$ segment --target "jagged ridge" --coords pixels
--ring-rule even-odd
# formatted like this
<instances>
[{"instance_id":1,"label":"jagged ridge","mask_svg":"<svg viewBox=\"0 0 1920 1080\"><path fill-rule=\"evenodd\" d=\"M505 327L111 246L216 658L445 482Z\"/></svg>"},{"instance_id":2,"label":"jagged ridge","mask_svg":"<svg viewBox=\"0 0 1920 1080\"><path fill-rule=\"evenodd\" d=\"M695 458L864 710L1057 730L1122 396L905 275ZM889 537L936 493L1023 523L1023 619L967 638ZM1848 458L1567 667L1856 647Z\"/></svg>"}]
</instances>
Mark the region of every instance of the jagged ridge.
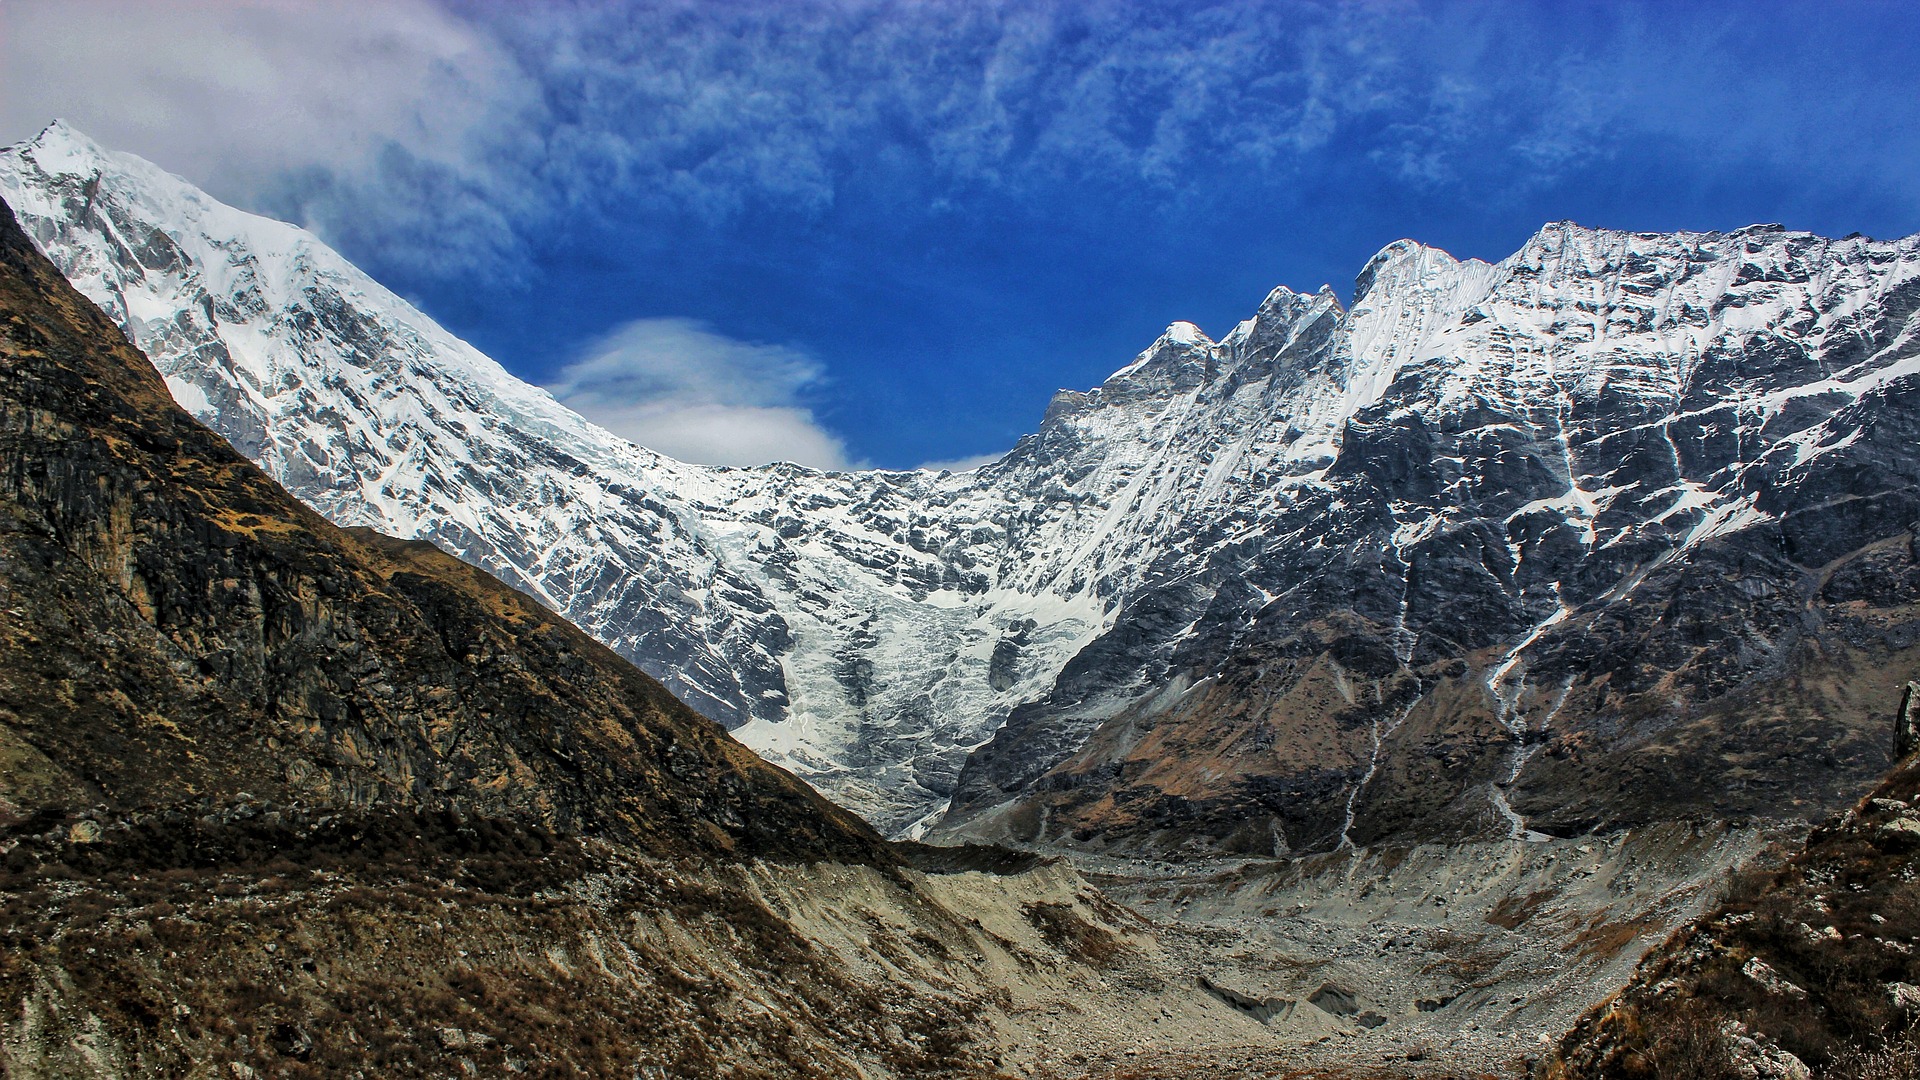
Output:
<instances>
[{"instance_id":1,"label":"jagged ridge","mask_svg":"<svg viewBox=\"0 0 1920 1080\"><path fill-rule=\"evenodd\" d=\"M1059 394L1037 432L995 463L957 475L709 469L672 462L613 439L508 376L300 231L222 208L177 179L58 127L0 156L0 184L22 203L34 239L156 359L177 397L328 515L434 541L533 592L731 726L742 739L891 830L958 801L948 824L1030 836L1023 799L1040 778L1104 798L1112 784L1085 778L1175 750L1123 732L1182 707L1228 708L1280 651L1303 664L1252 696L1286 715L1211 735L1252 746L1256 791L1152 786L1220 843L1221 823L1251 817L1261 846L1316 847L1403 830L1519 829L1546 808L1506 795L1523 773L1590 786L1598 775L1570 776L1536 753L1559 708L1618 728L1622 701L1652 692L1582 694L1604 668L1584 627L1617 620L1706 556L1716 575L1764 525L1813 545L1820 476L1843 472L1857 545L1899 534L1904 511L1870 492L1909 484L1896 453L1865 460L1856 429L1905 393L1915 368L1916 241L1829 240L1764 226L1729 234L1633 234L1552 224L1498 266L1405 242L1389 246L1361 272L1353 303L1280 289L1218 343L1181 323L1095 391ZM1727 634L1657 659L1640 640L1648 686L1679 672L1695 705L1788 658L1779 632L1745 622L1754 602L1729 595ZM1873 766L1842 724L1825 739L1815 803ZM1579 828L1630 809L1584 806L1543 826ZM1748 791L1744 806L1779 809L1800 795ZM1771 596L1795 573L1778 563L1761 575ZM1103 724L1108 733L1078 766L1069 760ZM1122 825L1096 813L1068 830ZM1657 723L1615 746L1645 745Z\"/></svg>"}]
</instances>

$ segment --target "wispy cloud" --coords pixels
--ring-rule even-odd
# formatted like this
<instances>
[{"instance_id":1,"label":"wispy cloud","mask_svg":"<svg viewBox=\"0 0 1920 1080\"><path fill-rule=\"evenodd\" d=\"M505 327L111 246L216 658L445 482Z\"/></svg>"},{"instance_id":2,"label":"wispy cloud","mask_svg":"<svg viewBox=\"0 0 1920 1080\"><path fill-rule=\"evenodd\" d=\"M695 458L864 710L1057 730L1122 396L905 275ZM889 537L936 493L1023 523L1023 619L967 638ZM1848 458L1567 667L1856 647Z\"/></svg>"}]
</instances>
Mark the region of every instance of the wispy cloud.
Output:
<instances>
[{"instance_id":1,"label":"wispy cloud","mask_svg":"<svg viewBox=\"0 0 1920 1080\"><path fill-rule=\"evenodd\" d=\"M1353 112L1403 104L1419 87L1387 87L1382 78L1403 69L1406 56L1380 36L1393 12L1378 5L1239 3L1203 5L933 2L910 5L850 0L772 5L664 3L574 7L565 14L479 11L489 26L547 89L553 127L547 179L571 186L575 198L609 182L701 213L724 214L767 203L818 212L832 205L845 184L863 174L894 171L940 194L972 187L1013 189L1083 177L1173 190L1194 183L1196 163L1253 164L1317 148Z\"/></svg>"},{"instance_id":2,"label":"wispy cloud","mask_svg":"<svg viewBox=\"0 0 1920 1080\"><path fill-rule=\"evenodd\" d=\"M510 164L527 156L540 123L540 87L488 32L426 0L161 0L13 0L0 6L0 139L24 138L57 115L116 149L140 154L250 209L298 219L344 246L381 251L412 269L458 275L509 265L522 251L521 231L537 214Z\"/></svg>"},{"instance_id":3,"label":"wispy cloud","mask_svg":"<svg viewBox=\"0 0 1920 1080\"><path fill-rule=\"evenodd\" d=\"M487 279L518 264L552 221L587 214L731 221L760 212L825 216L857 190L920 205L958 206L982 190L1022 196L1084 184L1164 210L1201 204L1230 182L1282 194L1290 182L1361 164L1411 189L1456 188L1479 199L1536 187L1650 137L1708 138L1722 168L1833 146L1830 118L1877 108L1844 66L1814 84L1745 62L1784 19L1765 3L1734 20L1684 6L1328 0L1236 0L1175 4L1144 0L794 0L773 5L676 0L510 6L475 0L9 0L0 13L0 134L22 137L57 113L110 144L142 153L251 207L298 218L349 249L418 271ZM1915 139L1906 134L1858 158L1856 172L1912 162ZM1784 56L1779 63L1824 68L1818 57Z\"/></svg>"},{"instance_id":4,"label":"wispy cloud","mask_svg":"<svg viewBox=\"0 0 1920 1080\"><path fill-rule=\"evenodd\" d=\"M738 341L688 319L658 318L629 322L593 343L578 360L562 369L547 387L557 398L589 419L630 440L679 460L718 465L754 465L783 460L828 470L850 467L844 444L820 425L805 403L805 395L823 379L821 366L805 354L785 346Z\"/></svg>"},{"instance_id":5,"label":"wispy cloud","mask_svg":"<svg viewBox=\"0 0 1920 1080\"><path fill-rule=\"evenodd\" d=\"M1427 171L1468 126L1408 29L1430 21L1418 4L1242 1L1208 4L825 0L759 5L672 0L523 7L402 0L340 4L308 0L14 0L0 8L0 134L22 137L59 114L108 144L143 154L248 207L301 220L341 246L415 273L491 277L517 265L547 222L575 213L666 215L725 222L757 211L825 215L854 187L884 185L895 198L952 204L984 190L1024 197L1044 188L1089 182L1174 207L1230 169L1264 170L1264 184L1301 168L1342 129L1392 119L1383 154Z\"/></svg>"}]
</instances>

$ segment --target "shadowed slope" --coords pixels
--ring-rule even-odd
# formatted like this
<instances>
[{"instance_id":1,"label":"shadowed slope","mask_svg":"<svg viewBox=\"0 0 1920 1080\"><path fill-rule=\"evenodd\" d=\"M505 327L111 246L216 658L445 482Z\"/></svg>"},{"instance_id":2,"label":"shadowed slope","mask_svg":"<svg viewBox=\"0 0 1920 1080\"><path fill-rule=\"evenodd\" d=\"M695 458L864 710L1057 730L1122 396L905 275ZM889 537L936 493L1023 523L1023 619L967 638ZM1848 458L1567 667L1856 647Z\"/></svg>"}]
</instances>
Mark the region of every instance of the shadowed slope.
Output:
<instances>
[{"instance_id":1,"label":"shadowed slope","mask_svg":"<svg viewBox=\"0 0 1920 1080\"><path fill-rule=\"evenodd\" d=\"M9 213L0 224L0 659L0 817L17 818L46 807L98 803L128 808L249 794L272 801L321 805L449 807L621 840L656 854L720 854L890 862L873 833L673 699L658 684L538 605L427 546L338 530L310 511L174 404L151 365L26 241Z\"/></svg>"}]
</instances>

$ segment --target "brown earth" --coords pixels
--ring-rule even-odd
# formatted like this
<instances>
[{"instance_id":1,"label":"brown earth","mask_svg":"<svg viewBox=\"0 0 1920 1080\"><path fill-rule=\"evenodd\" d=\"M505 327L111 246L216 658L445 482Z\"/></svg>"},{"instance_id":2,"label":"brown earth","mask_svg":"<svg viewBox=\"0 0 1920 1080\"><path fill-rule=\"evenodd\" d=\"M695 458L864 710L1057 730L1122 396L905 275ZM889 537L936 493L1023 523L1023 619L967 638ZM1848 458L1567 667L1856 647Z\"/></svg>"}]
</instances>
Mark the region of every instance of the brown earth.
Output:
<instances>
[{"instance_id":1,"label":"brown earth","mask_svg":"<svg viewBox=\"0 0 1920 1080\"><path fill-rule=\"evenodd\" d=\"M1776 869L1753 869L1735 877L1716 907L1650 953L1627 987L1584 1017L1561 1045L1547 1073L1562 1077L1733 1077L1771 1068L1784 1077L1799 1069L1839 1080L1920 1076L1920 992L1912 989L1920 980L1920 885L1913 868L1920 847L1920 762L1909 757L1870 797L1813 832L1802 850Z\"/></svg>"}]
</instances>

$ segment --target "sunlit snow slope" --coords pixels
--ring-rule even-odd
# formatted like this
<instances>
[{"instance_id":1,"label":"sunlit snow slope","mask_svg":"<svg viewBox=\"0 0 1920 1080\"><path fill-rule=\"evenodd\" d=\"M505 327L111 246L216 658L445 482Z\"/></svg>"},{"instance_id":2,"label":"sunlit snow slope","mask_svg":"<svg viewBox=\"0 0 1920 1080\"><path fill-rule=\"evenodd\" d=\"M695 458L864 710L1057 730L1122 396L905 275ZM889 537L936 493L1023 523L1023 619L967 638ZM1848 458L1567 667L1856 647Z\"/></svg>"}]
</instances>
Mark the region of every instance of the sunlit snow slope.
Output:
<instances>
[{"instance_id":1,"label":"sunlit snow slope","mask_svg":"<svg viewBox=\"0 0 1920 1080\"><path fill-rule=\"evenodd\" d=\"M1849 455L1864 404L1909 391L1920 357L1914 334L1920 244L1815 237L1762 226L1730 234L1631 234L1552 224L1498 266L1401 241L1362 271L1353 303L1280 289L1218 343L1180 323L1096 390L1057 395L1039 429L998 461L968 473L820 473L790 465L725 470L678 463L617 439L520 382L299 229L235 211L138 158L107 152L58 123L0 156L0 191L45 252L152 357L180 402L333 520L429 540L543 599L763 752L888 829L906 829L958 799L951 822L1000 821L996 835L1045 832L1014 812L1041 788L1125 789L1125 754L1072 761L1115 718L1172 716L1219 684L1221 662L1333 617L1357 620L1384 652L1360 680L1336 656L1326 677L1357 712L1321 745L1295 741L1313 782L1275 795L1320 807L1299 822L1273 809L1276 846L1331 846L1364 829L1369 791L1398 775L1387 755L1397 725L1433 709L1431 665L1466 662L1501 763L1467 785L1495 828L1526 829L1503 794L1526 763L1561 674L1543 689L1532 657L1586 613L1623 599L1703 545L1785 517L1767 494Z\"/></svg>"}]
</instances>

